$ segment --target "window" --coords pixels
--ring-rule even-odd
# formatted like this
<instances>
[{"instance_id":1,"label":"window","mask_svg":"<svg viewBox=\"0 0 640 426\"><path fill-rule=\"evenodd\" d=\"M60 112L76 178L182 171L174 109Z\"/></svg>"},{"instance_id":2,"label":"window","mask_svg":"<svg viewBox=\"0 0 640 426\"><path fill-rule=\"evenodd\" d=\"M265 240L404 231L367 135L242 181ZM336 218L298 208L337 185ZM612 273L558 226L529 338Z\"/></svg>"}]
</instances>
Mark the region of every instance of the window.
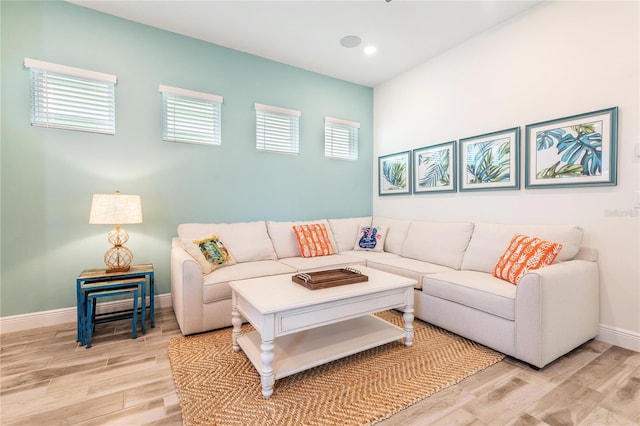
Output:
<instances>
[{"instance_id":1,"label":"window","mask_svg":"<svg viewBox=\"0 0 640 426\"><path fill-rule=\"evenodd\" d=\"M158 87L162 96L162 110L163 116L162 139L166 141L194 143L212 145L221 145L221 107L224 99L220 96L162 85Z\"/></svg>"},{"instance_id":2,"label":"window","mask_svg":"<svg viewBox=\"0 0 640 426\"><path fill-rule=\"evenodd\" d=\"M52 63L25 58L24 65L30 69L31 83L31 124L37 126L111 134L115 134L115 85L117 80L116 76Z\"/></svg>"},{"instance_id":3,"label":"window","mask_svg":"<svg viewBox=\"0 0 640 426\"><path fill-rule=\"evenodd\" d=\"M325 117L325 156L328 157L341 159L358 160L358 137L360 124L356 122L352 122L335 118Z\"/></svg>"},{"instance_id":4,"label":"window","mask_svg":"<svg viewBox=\"0 0 640 426\"><path fill-rule=\"evenodd\" d=\"M301 113L298 111L255 103L256 115L256 149L264 151L269 151L283 153L298 154L299 150L299 118Z\"/></svg>"}]
</instances>

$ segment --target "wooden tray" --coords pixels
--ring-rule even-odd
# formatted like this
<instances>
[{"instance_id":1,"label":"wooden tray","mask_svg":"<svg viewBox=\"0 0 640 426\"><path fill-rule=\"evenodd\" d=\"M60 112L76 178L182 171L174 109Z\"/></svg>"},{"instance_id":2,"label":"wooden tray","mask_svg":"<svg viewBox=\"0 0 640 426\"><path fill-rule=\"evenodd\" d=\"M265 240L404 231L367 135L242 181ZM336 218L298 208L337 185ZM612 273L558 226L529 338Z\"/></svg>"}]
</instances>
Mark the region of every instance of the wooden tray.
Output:
<instances>
[{"instance_id":1,"label":"wooden tray","mask_svg":"<svg viewBox=\"0 0 640 426\"><path fill-rule=\"evenodd\" d=\"M356 269L348 268L340 268L342 269L337 269L304 273L300 273L292 276L292 281L302 285L312 290L368 281L368 277Z\"/></svg>"}]
</instances>

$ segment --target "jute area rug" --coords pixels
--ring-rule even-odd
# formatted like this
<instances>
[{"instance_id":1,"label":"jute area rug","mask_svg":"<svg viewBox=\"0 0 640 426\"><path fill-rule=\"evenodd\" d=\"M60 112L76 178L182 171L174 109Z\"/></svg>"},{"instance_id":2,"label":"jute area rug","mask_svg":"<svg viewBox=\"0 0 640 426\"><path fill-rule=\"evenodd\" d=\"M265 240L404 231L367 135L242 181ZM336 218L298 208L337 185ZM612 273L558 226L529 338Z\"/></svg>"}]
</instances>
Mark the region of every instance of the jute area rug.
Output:
<instances>
[{"instance_id":1,"label":"jute area rug","mask_svg":"<svg viewBox=\"0 0 640 426\"><path fill-rule=\"evenodd\" d=\"M414 347L407 348L399 341L380 346L276 381L273 394L270 399L264 399L261 392L260 375L242 352L234 353L231 347L231 328L192 336L170 339L168 353L185 425L371 425L385 419L419 401L503 359L504 355L418 320L414 320ZM393 310L376 314L397 325L403 324L401 314ZM243 333L253 329L250 325L244 324Z\"/></svg>"}]
</instances>

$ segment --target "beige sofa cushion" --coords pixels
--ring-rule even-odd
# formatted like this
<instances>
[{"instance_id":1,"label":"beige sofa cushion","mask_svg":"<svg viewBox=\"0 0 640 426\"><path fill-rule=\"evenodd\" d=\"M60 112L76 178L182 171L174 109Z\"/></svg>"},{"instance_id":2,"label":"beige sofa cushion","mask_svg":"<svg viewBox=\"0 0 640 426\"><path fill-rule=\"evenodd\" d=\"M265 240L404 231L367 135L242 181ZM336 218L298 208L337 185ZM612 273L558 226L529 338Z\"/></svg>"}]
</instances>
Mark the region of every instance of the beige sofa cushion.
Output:
<instances>
[{"instance_id":1,"label":"beige sofa cushion","mask_svg":"<svg viewBox=\"0 0 640 426\"><path fill-rule=\"evenodd\" d=\"M366 261L357 257L340 254L334 254L327 256L321 256L305 258L299 256L279 259L279 262L295 269L301 272L311 271L325 269L336 269L351 266L359 265L366 266Z\"/></svg>"},{"instance_id":2,"label":"beige sofa cushion","mask_svg":"<svg viewBox=\"0 0 640 426\"><path fill-rule=\"evenodd\" d=\"M233 281L280 274L295 273L295 269L276 261L267 260L265 261L247 262L231 266L217 270L205 276L203 284L203 303L207 304L217 301L231 298L232 291L228 283ZM231 312L229 312L229 317L231 316Z\"/></svg>"},{"instance_id":3,"label":"beige sofa cushion","mask_svg":"<svg viewBox=\"0 0 640 426\"><path fill-rule=\"evenodd\" d=\"M462 263L462 269L491 273L499 259L507 247L514 235L519 233L540 238L552 242L561 243L563 247L555 261L556 262L569 260L576 256L582 243L583 231L581 227L566 225L527 225L484 223L476 223L473 234Z\"/></svg>"},{"instance_id":4,"label":"beige sofa cushion","mask_svg":"<svg viewBox=\"0 0 640 426\"><path fill-rule=\"evenodd\" d=\"M448 267L413 259L402 257L392 253L384 252L362 251L348 251L341 254L365 259L367 266L394 274L411 278L416 280L415 288L421 288L423 277L427 276L431 274L454 271Z\"/></svg>"},{"instance_id":5,"label":"beige sofa cushion","mask_svg":"<svg viewBox=\"0 0 640 426\"><path fill-rule=\"evenodd\" d=\"M358 229L360 225L371 225L372 217L367 217L350 218L338 219L329 219L328 221L336 243L337 244L338 252L352 250L354 246L358 233Z\"/></svg>"},{"instance_id":6,"label":"beige sofa cushion","mask_svg":"<svg viewBox=\"0 0 640 426\"><path fill-rule=\"evenodd\" d=\"M335 253L339 251L328 221L325 219L318 219L316 220L309 220L292 222L276 221L267 221L266 223L268 234L271 239L276 255L278 259L284 258L297 257L301 256L298 241L293 230L294 225L323 223L325 225L330 240Z\"/></svg>"},{"instance_id":7,"label":"beige sofa cushion","mask_svg":"<svg viewBox=\"0 0 640 426\"><path fill-rule=\"evenodd\" d=\"M177 231L180 238L202 238L215 234L219 236L237 263L265 260L277 260L275 252L267 231L266 225L264 221L258 221L254 222L222 223L203 224L197 223L190 223L180 224Z\"/></svg>"},{"instance_id":8,"label":"beige sofa cushion","mask_svg":"<svg viewBox=\"0 0 640 426\"><path fill-rule=\"evenodd\" d=\"M426 294L479 310L513 321L515 320L515 302L517 287L508 282L487 274L474 271L456 271L426 275L423 280L422 291ZM485 331L491 334L491 329Z\"/></svg>"},{"instance_id":9,"label":"beige sofa cushion","mask_svg":"<svg viewBox=\"0 0 640 426\"><path fill-rule=\"evenodd\" d=\"M385 239L384 250L386 252L402 255L402 250L405 239L407 235L407 231L411 222L407 220L396 219L383 217L373 217L372 224L374 226L385 226L387 230L387 235Z\"/></svg>"},{"instance_id":10,"label":"beige sofa cushion","mask_svg":"<svg viewBox=\"0 0 640 426\"><path fill-rule=\"evenodd\" d=\"M466 250L474 228L473 223L461 222L457 223L412 221L409 226L406 239L402 251L402 256L415 259L446 266L455 269L460 269L463 257Z\"/></svg>"}]
</instances>

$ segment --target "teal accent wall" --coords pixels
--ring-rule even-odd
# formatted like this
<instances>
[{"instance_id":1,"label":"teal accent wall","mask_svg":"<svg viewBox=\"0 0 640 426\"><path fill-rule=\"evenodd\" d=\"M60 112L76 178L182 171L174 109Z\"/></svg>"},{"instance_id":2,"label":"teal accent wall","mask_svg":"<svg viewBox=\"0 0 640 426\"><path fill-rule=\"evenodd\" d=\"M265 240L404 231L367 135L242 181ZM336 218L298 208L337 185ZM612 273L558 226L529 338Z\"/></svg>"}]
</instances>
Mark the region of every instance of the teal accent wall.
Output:
<instances>
[{"instance_id":1,"label":"teal accent wall","mask_svg":"<svg viewBox=\"0 0 640 426\"><path fill-rule=\"evenodd\" d=\"M159 294L170 292L169 271L170 241L180 222L230 222L260 220L300 220L372 215L373 150L372 145L373 89L332 78L190 38L135 23L64 2L15 2L1 1L1 191L1 317L75 306L75 278L83 269L103 266L102 256L109 246L105 236L112 226L88 224L92 193L141 194L144 224L125 226L131 237L127 246L134 252L134 263L154 263ZM118 75L116 91L116 132L113 136L35 127L30 126L29 73L23 64L25 57ZM222 123L222 147L162 142L159 83L223 96ZM300 154L296 156L255 151L255 102L300 110ZM354 162L324 158L323 119L327 116L361 122L359 159Z\"/></svg>"}]
</instances>

